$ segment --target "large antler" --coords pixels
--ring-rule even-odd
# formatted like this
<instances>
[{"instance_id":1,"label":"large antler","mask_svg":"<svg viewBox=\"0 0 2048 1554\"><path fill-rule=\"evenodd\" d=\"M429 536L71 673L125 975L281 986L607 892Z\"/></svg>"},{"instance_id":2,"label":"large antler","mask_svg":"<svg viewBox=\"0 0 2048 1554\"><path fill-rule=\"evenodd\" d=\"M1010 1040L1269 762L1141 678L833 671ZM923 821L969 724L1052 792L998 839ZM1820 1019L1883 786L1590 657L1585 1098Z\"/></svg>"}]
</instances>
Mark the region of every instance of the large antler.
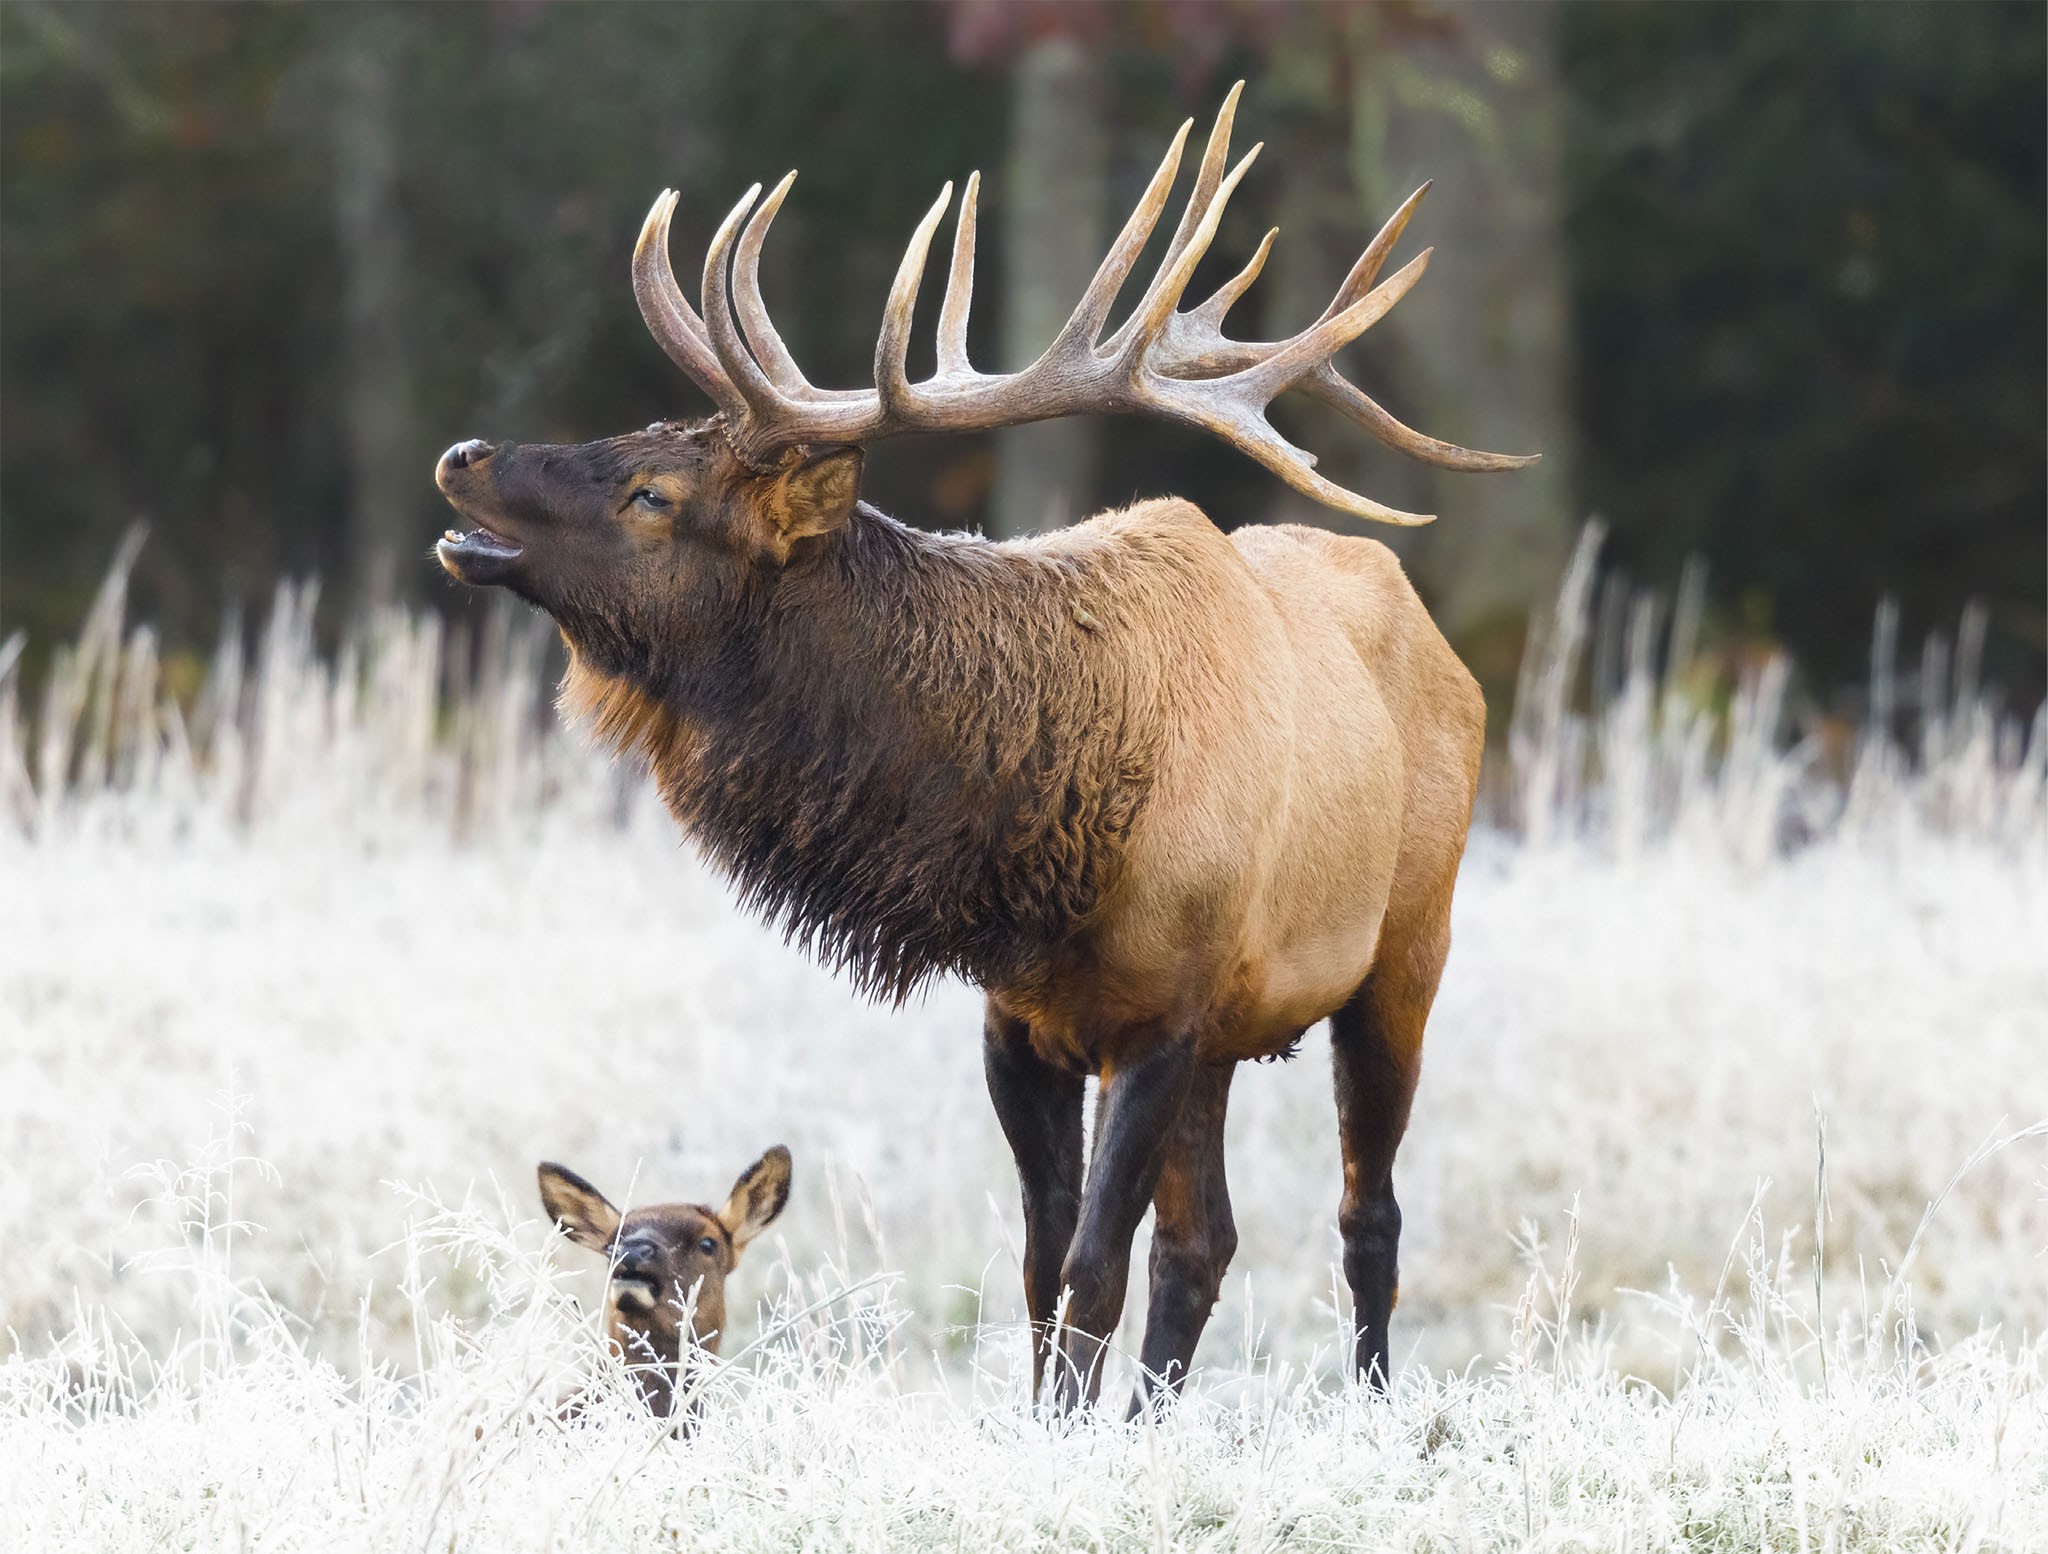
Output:
<instances>
[{"instance_id":1,"label":"large antler","mask_svg":"<svg viewBox=\"0 0 2048 1554\"><path fill-rule=\"evenodd\" d=\"M950 181L917 227L895 275L877 341L873 389L824 391L804 378L769 318L757 281L760 246L796 175L790 173L763 201L755 184L726 217L711 242L702 282L703 317L685 300L667 258L676 193L664 190L646 219L634 256L634 288L648 326L671 359L715 400L736 452L763 465L781 448L803 443L855 445L903 433L978 430L1088 412L1147 414L1209 430L1309 496L1357 516L1405 524L1431 521L1375 502L1314 473L1315 456L1287 442L1265 417L1272 399L1296 387L1330 404L1386 445L1441 467L1475 472L1521 468L1538 458L1474 452L1424 436L1403 425L1333 369L1329 358L1383 316L1424 273L1429 250L1376 286L1379 271L1429 185L1412 194L1365 250L1319 320L1286 341L1233 342L1220 331L1224 315L1257 277L1278 231L1269 232L1245 268L1193 311L1179 311L1182 294L1213 240L1229 197L1261 148L1256 146L1225 174L1239 82L1225 99L1169 250L1130 317L1105 340L1101 335L1111 309L1165 207L1193 121L1185 123L1059 336L1034 363L1014 374L984 375L970 367L964 342L971 296L978 174L970 175L964 192L937 334L937 371L923 382L909 382L904 367L912 316L932 238L953 197Z\"/></svg>"}]
</instances>

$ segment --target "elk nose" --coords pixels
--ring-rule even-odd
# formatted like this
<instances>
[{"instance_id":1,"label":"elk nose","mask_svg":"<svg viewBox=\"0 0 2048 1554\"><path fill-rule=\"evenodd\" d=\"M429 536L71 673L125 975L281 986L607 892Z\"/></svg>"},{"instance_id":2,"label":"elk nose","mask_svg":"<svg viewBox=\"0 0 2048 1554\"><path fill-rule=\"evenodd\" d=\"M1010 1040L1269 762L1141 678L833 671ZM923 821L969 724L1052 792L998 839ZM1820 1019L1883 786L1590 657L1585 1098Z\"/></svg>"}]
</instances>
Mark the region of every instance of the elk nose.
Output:
<instances>
[{"instance_id":1,"label":"elk nose","mask_svg":"<svg viewBox=\"0 0 2048 1554\"><path fill-rule=\"evenodd\" d=\"M620 1247L614 1269L614 1278L629 1280L648 1280L654 1278L657 1271L655 1265L655 1249L647 1244L629 1242Z\"/></svg>"},{"instance_id":2,"label":"elk nose","mask_svg":"<svg viewBox=\"0 0 2048 1554\"><path fill-rule=\"evenodd\" d=\"M480 439L470 439L455 444L442 455L436 476L445 476L448 472L466 469L485 460L495 451L492 445Z\"/></svg>"}]
</instances>

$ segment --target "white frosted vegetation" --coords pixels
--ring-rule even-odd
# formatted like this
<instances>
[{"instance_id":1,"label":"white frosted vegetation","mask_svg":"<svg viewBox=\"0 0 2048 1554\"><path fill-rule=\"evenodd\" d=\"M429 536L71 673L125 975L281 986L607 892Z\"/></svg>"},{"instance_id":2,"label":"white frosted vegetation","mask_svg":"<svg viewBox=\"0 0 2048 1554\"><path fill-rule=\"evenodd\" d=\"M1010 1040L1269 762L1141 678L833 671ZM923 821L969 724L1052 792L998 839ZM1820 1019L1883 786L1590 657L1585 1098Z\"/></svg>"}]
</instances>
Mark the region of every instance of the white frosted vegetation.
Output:
<instances>
[{"instance_id":1,"label":"white frosted vegetation","mask_svg":"<svg viewBox=\"0 0 2048 1554\"><path fill-rule=\"evenodd\" d=\"M1186 1404L1148 1425L1038 1422L1025 1404L1014 1175L979 1078L978 999L952 984L899 1011L869 1007L733 910L645 795L577 754L536 715L541 644L505 617L458 682L431 627L386 619L337 666L313 655L300 596L285 600L247 671L224 657L191 719L158 694L148 637L123 631L114 589L30 731L0 670L0 1274L0 1548L1351 1547L2031 1548L2048 1540L2048 1147L2036 1136L1970 1161L1980 1146L2048 1116L2048 874L2041 742L2001 732L1959 668L1918 698L1916 753L1866 737L1845 796L1781 739L1769 670L1737 705L1734 747L1686 699L1687 651L1657 677L1647 646L1593 713L1573 713L1570 630L1533 667L1501 808L1542 842L1478 833L1458 893L1455 944L1396 1181L1406 1216L1393 1398L1361 1396L1337 1375L1336 1146L1322 1033L1294 1061L1239 1072L1229 1162L1242 1244ZM695 1437L666 1438L631 1405L595 1340L596 1261L541 1234L532 1166L560 1158L622 1200L712 1199L773 1141L796 1154L794 1199L729 1287L735 1323ZM1825 1270L1816 1282L1818 1109L1826 1116Z\"/></svg>"},{"instance_id":2,"label":"white frosted vegetation","mask_svg":"<svg viewBox=\"0 0 2048 1554\"><path fill-rule=\"evenodd\" d=\"M0 1365L0 1527L13 1547L531 1548L1655 1548L2018 1549L2036 1546L2043 1526L2042 1350L1977 1341L1901 1366L1880 1339L1839 1341L1825 1393L1795 1376L1781 1344L1799 1324L1769 1281L1706 1324L1673 1320L1674 1336L1725 1338L1674 1401L1621 1379L1583 1339L1560 1344L1542 1309L1526 1309L1505 1366L1474 1380L1405 1373L1388 1399L1266 1368L1228 1392L1198 1386L1182 1406L1132 1427L1096 1415L1059 1426L1034 1417L1007 1372L975 1371L949 1390L909 1385L889 1349L894 1313L858 1286L843 1300L787 1301L760 1341L708 1384L698 1432L673 1438L637 1408L541 1265L483 1224L452 1215L427 1228L495 1269L494 1307L472 1326L433 1316L417 1366L348 1378L308 1356L265 1303L221 1299L243 1331L234 1357L192 1353L174 1381L134 1374L114 1343L71 1340L69 1358ZM1531 1307L1558 1310L1539 1278ZM560 1399L575 1386L581 1409L565 1419Z\"/></svg>"}]
</instances>

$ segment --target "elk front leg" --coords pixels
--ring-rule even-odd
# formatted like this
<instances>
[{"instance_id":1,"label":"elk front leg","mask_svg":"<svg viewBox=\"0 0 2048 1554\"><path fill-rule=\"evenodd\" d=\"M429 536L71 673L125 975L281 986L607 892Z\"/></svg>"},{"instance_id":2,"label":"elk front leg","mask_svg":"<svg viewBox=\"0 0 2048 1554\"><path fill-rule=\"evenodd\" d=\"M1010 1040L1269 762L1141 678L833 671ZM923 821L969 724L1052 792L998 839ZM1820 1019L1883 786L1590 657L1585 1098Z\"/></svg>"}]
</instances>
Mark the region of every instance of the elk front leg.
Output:
<instances>
[{"instance_id":1,"label":"elk front leg","mask_svg":"<svg viewBox=\"0 0 2048 1554\"><path fill-rule=\"evenodd\" d=\"M1018 1169L1025 1231L1024 1274L1027 1313L1033 1330L1033 1398L1041 1396L1046 1366L1055 1342L1053 1325L1061 1287L1061 1266L1071 1244L1079 1212L1082 1181L1082 1124L1084 1079L1042 1060L1031 1047L1027 1024L1002 1012L991 997L985 1006L984 1069L989 1092Z\"/></svg>"},{"instance_id":2,"label":"elk front leg","mask_svg":"<svg viewBox=\"0 0 2048 1554\"><path fill-rule=\"evenodd\" d=\"M1198 1065L1174 1128L1153 1197L1154 1223L1150 1259L1150 1299L1141 1355L1144 1375L1129 1407L1134 1418L1160 1386L1177 1394L1185 1381L1199 1337L1211 1313L1237 1244L1225 1173L1224 1125L1235 1063Z\"/></svg>"},{"instance_id":3,"label":"elk front leg","mask_svg":"<svg viewBox=\"0 0 2048 1554\"><path fill-rule=\"evenodd\" d=\"M1121 1314L1127 1288L1132 1238L1158 1183L1170 1140L1196 1069L1191 1039L1183 1037L1161 1043L1126 1064L1105 1065L1099 1089L1097 1140L1082 1201L1080 1219L1061 1274L1069 1298L1061 1331L1061 1361L1054 1379L1056 1404L1064 1411L1083 1399L1092 1403L1099 1392L1103 1355Z\"/></svg>"}]
</instances>

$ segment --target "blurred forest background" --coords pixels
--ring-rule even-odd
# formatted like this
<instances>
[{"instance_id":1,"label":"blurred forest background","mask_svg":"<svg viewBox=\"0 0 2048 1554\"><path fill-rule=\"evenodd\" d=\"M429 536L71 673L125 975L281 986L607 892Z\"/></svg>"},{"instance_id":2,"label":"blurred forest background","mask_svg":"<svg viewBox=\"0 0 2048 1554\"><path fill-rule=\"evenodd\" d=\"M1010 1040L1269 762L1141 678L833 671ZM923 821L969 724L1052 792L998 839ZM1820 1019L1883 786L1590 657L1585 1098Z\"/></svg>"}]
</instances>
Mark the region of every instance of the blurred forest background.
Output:
<instances>
[{"instance_id":1,"label":"blurred forest background","mask_svg":"<svg viewBox=\"0 0 2048 1554\"><path fill-rule=\"evenodd\" d=\"M426 559L446 514L430 478L435 455L463 436L580 441L708 408L646 336L628 288L629 247L656 192L681 189L674 261L689 290L709 234L747 183L803 170L763 260L768 301L814 381L867 382L883 295L907 234L944 180L982 169L984 235L971 348L981 366L1020 366L1051 338L1182 116L1206 124L1231 80L1248 79L1237 144L1267 143L1191 296L1231 274L1270 224L1282 237L1231 332L1270 339L1315 317L1377 224L1425 177L1436 181L1398 256L1438 246L1429 277L1347 355L1346 369L1411 426L1469 446L1546 455L1527 475L1441 475L1391 455L1310 403L1275 415L1344 484L1441 518L1427 530L1374 532L1399 548L1446 631L1492 690L1510 687L1531 607L1550 596L1579 522L1597 512L1636 581L1670 588L1686 555L1705 557L1716 640L1735 655L1783 645L1798 659L1808 711L1856 712L1878 598L1898 598L1908 642L1981 599L1990 612L1984 671L2019 706L2040 698L2048 643L2048 319L2044 319L2044 7L2019 4L1260 4L1213 0L917 0L856 4L98 4L11 0L0 7L0 635L25 627L36 655L75 628L124 527L141 515L154 527L135 577L135 613L163 627L170 671L196 677L231 605L260 606L277 576L320 572L326 628L387 600L475 610ZM1011 533L1145 495L1184 493L1222 523L1334 520L1228 449L1170 428L1123 419L878 447L867 496L909 522Z\"/></svg>"}]
</instances>

